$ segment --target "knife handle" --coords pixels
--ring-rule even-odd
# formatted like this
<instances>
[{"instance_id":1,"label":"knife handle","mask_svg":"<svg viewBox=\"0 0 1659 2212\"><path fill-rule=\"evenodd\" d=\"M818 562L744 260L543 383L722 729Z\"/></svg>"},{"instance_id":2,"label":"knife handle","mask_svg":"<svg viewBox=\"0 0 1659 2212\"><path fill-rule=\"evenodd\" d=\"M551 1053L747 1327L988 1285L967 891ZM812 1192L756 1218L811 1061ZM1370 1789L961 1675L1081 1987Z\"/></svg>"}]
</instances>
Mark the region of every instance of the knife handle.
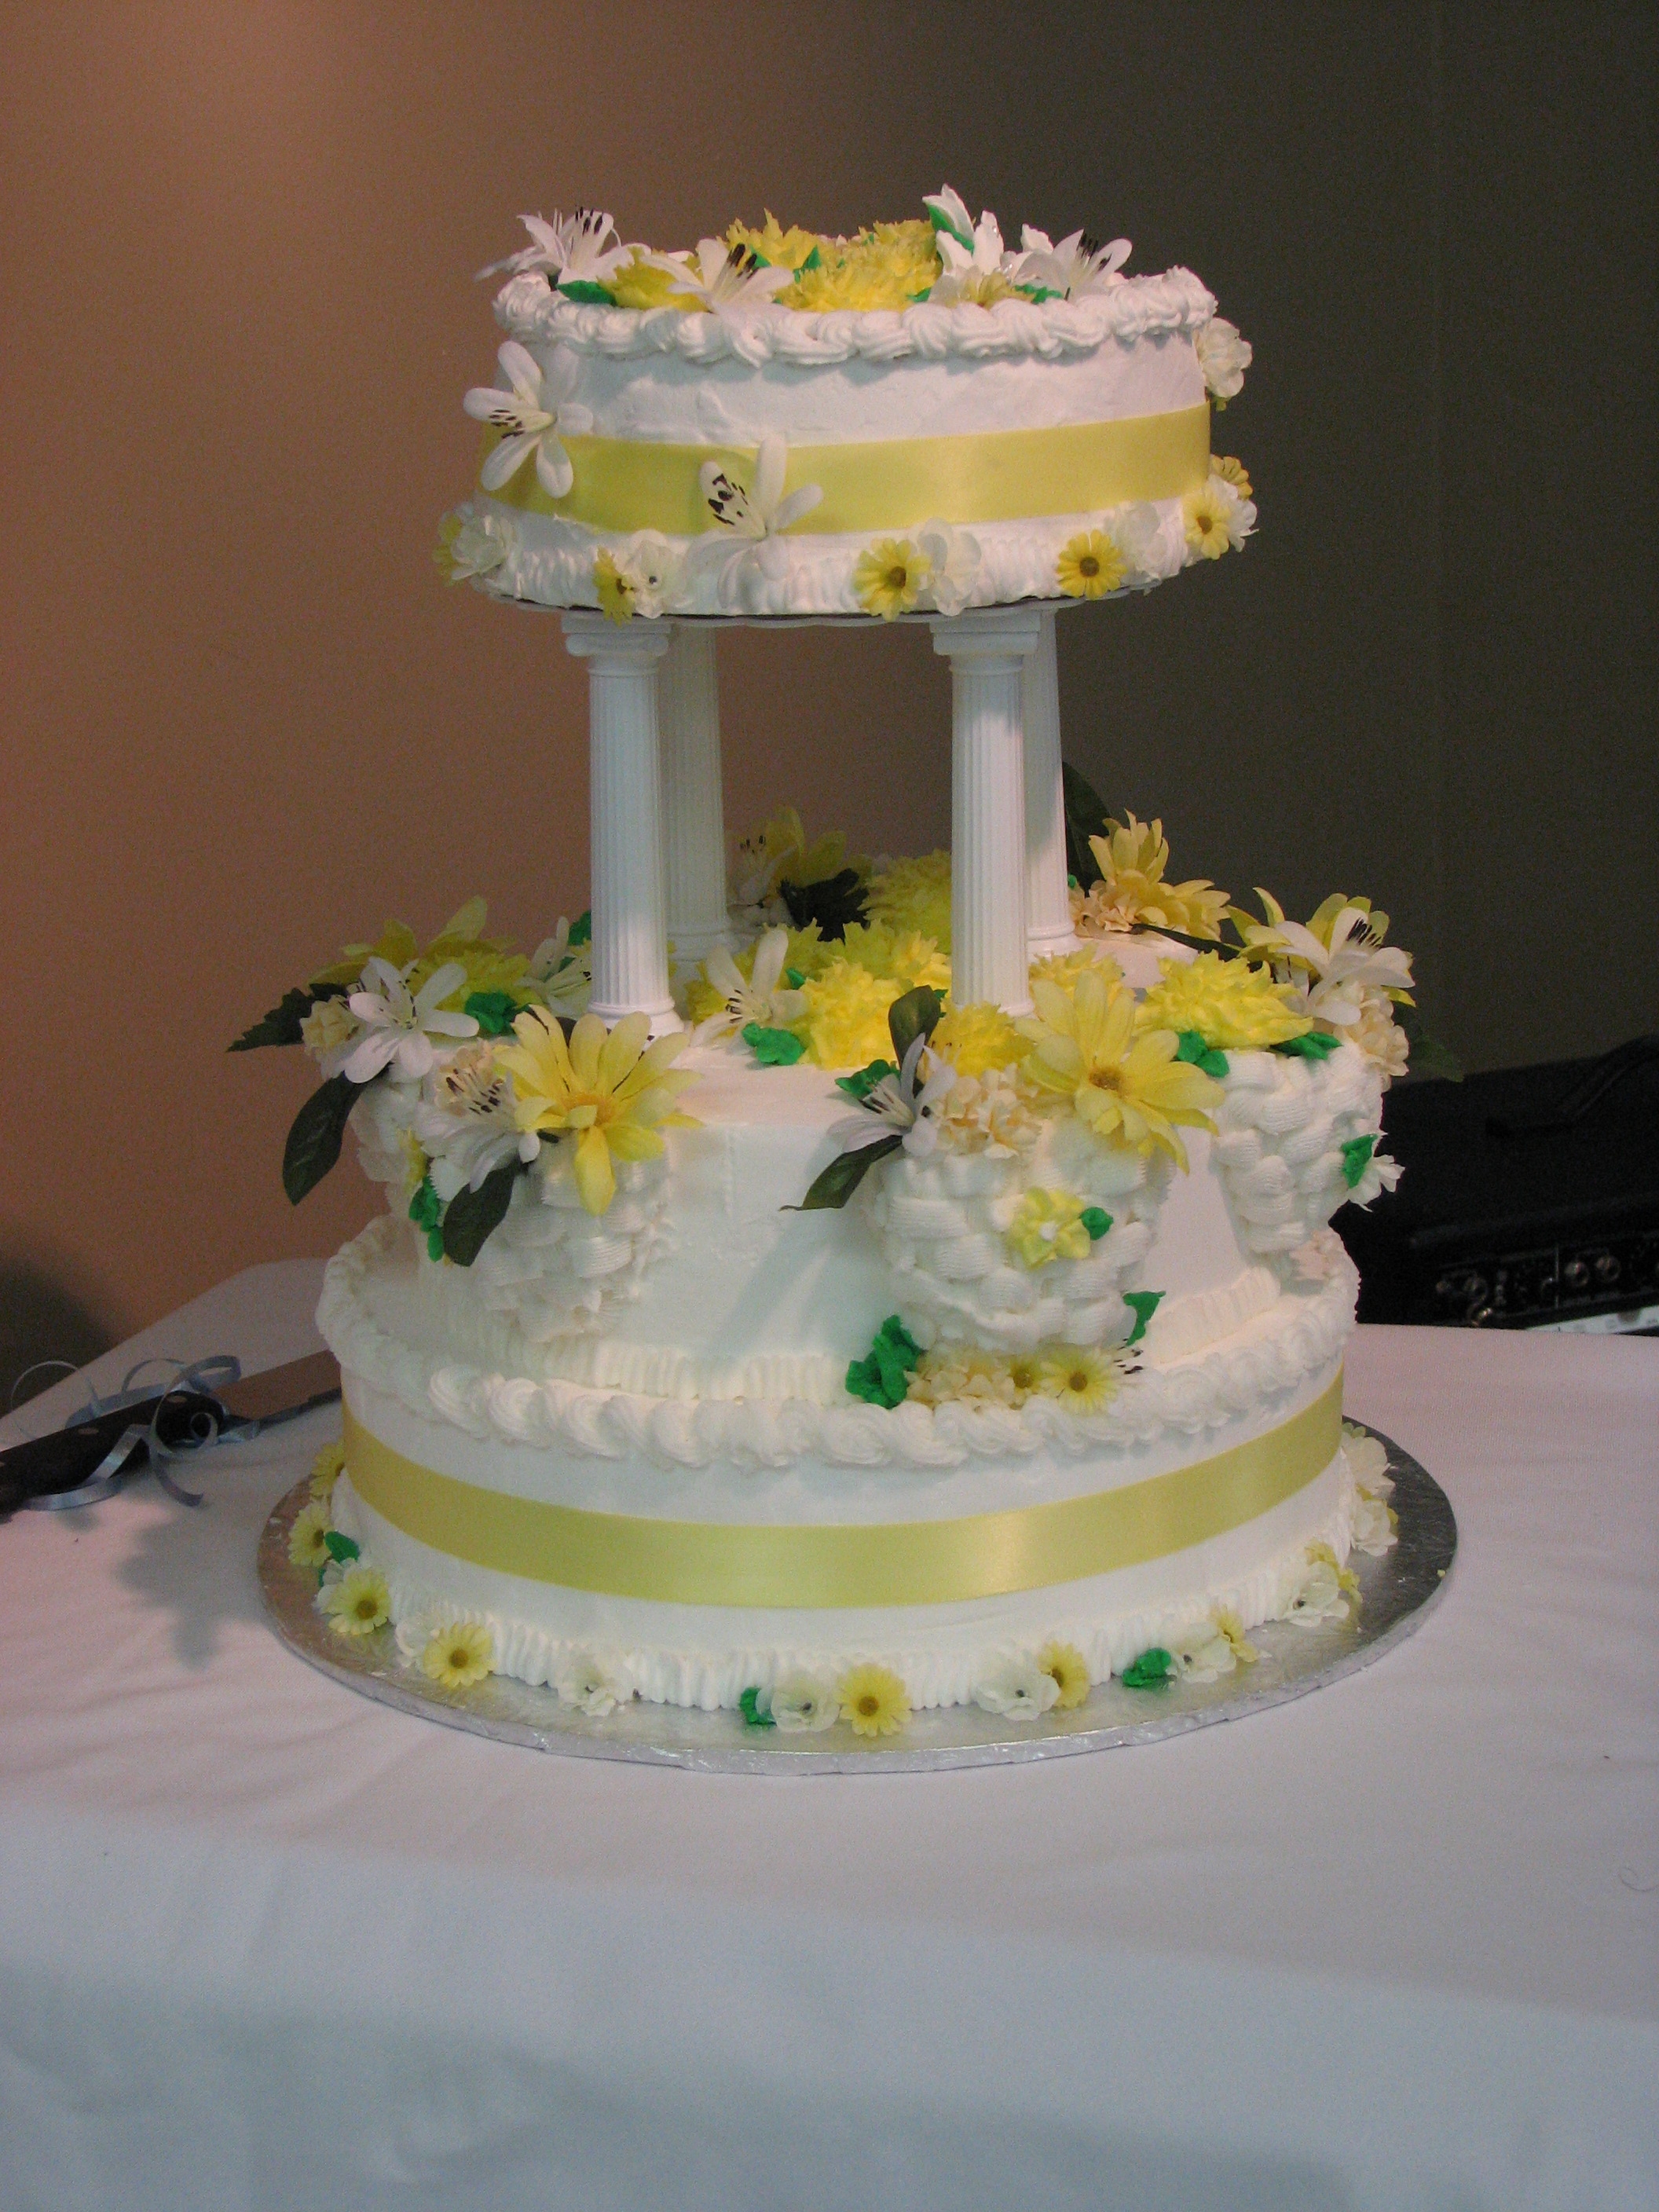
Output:
<instances>
[{"instance_id":1,"label":"knife handle","mask_svg":"<svg viewBox=\"0 0 1659 2212\"><path fill-rule=\"evenodd\" d=\"M209 1418L225 1426L224 1410L205 1393L175 1393L164 1401L161 1395L117 1408L0 1451L0 1517L9 1514L30 1498L76 1488L90 1477L130 1427L147 1429L161 1408L157 1429L162 1442L177 1445L206 1435Z\"/></svg>"}]
</instances>

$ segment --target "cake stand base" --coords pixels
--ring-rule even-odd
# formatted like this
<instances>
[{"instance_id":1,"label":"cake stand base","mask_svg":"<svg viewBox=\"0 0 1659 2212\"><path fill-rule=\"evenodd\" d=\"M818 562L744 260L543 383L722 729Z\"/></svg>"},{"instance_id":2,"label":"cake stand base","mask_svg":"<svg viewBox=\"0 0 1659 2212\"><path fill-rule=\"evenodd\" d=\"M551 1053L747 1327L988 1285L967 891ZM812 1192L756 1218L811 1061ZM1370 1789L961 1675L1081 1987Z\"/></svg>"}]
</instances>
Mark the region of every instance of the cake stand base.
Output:
<instances>
[{"instance_id":1,"label":"cake stand base","mask_svg":"<svg viewBox=\"0 0 1659 2212\"><path fill-rule=\"evenodd\" d=\"M361 1640L341 1638L314 1607L315 1577L288 1561L289 1528L311 1493L302 1480L275 1508L261 1535L257 1571L264 1602L279 1637L305 1660L345 1686L403 1711L477 1735L546 1752L729 1773L816 1774L918 1771L1037 1759L1155 1741L1214 1723L1235 1720L1324 1687L1377 1660L1419 1626L1443 1594L1456 1548L1456 1524L1446 1495L1417 1462L1374 1430L1388 1451L1399 1540L1382 1558L1350 1557L1361 1589L1357 1619L1309 1628L1278 1622L1250 1631L1258 1661L1213 1682L1172 1681L1146 1690L1125 1689L1115 1676L1074 1709L1019 1723L968 1705L915 1714L897 1735L863 1740L844 1722L819 1735L750 1727L738 1712L706 1712L636 1700L596 1719L562 1703L556 1692L496 1675L467 1691L447 1692L401 1658L389 1628Z\"/></svg>"}]
</instances>

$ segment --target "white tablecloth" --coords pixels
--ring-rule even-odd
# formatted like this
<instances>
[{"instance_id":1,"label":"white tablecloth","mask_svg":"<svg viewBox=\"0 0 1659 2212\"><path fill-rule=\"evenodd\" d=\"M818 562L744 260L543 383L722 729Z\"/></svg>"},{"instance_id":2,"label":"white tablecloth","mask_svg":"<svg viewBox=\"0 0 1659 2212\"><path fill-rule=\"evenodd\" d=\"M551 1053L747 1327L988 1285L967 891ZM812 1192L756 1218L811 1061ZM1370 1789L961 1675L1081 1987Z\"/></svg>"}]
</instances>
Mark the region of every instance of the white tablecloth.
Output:
<instances>
[{"instance_id":1,"label":"white tablecloth","mask_svg":"<svg viewBox=\"0 0 1659 2212\"><path fill-rule=\"evenodd\" d=\"M538 1756L393 1714L320 1677L277 1644L262 1620L253 1559L262 1518L337 1423L331 1411L201 1468L211 1503L191 1514L144 1485L81 1516L19 1515L0 1528L0 2197L5 2212L341 2207L341 2212L527 2212L528 2208L1170 2207L1170 2212L1519 2212L1659 2204L1659 1345L1626 1340L1365 1329L1349 1362L1348 1407L1418 1454L1453 1498L1462 1546L1445 1600L1417 1635L1373 1668L1294 1705L1157 1745L1011 1768L874 1778L738 1779ZM238 1351L250 1370L309 1349L316 1269L291 1263L242 1274L93 1370L104 1381L141 1351ZM0 1437L46 1426L76 1393L68 1385L0 1427Z\"/></svg>"}]
</instances>

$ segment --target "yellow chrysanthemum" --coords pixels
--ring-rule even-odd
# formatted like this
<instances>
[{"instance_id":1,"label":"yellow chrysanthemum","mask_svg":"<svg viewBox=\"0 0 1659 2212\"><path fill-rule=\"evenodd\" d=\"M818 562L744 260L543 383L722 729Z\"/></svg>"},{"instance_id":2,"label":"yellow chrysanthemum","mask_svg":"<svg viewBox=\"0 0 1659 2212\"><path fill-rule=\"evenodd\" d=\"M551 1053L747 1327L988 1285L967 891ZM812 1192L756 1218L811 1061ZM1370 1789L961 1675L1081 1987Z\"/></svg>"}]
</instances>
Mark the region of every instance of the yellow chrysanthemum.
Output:
<instances>
[{"instance_id":1,"label":"yellow chrysanthemum","mask_svg":"<svg viewBox=\"0 0 1659 2212\"><path fill-rule=\"evenodd\" d=\"M1176 1124L1212 1128L1209 1111L1221 1097L1219 1086L1194 1066L1175 1059L1179 1039L1168 1030L1135 1035L1135 1001L1128 991L1111 988L1098 972L1085 971L1070 993L1041 981L1032 986L1036 1012L1019 1024L1035 1048L1024 1065L1032 1079L1048 1091L1069 1097L1074 1111L1100 1141L1148 1153L1162 1148L1185 1170L1187 1160Z\"/></svg>"},{"instance_id":2,"label":"yellow chrysanthemum","mask_svg":"<svg viewBox=\"0 0 1659 2212\"><path fill-rule=\"evenodd\" d=\"M861 1736L890 1735L902 1729L910 1715L910 1702L904 1683L888 1668L867 1663L852 1669L841 1679L836 1690L842 1716Z\"/></svg>"},{"instance_id":3,"label":"yellow chrysanthemum","mask_svg":"<svg viewBox=\"0 0 1659 2212\"><path fill-rule=\"evenodd\" d=\"M951 950L951 858L948 850L938 850L924 855L896 860L872 881L866 900L866 920L931 938L946 956Z\"/></svg>"},{"instance_id":4,"label":"yellow chrysanthemum","mask_svg":"<svg viewBox=\"0 0 1659 2212\"><path fill-rule=\"evenodd\" d=\"M1066 1410L1076 1413L1091 1413L1103 1410L1117 1393L1118 1370L1113 1362L1093 1347L1061 1346L1053 1346L1043 1359L1040 1380L1042 1390Z\"/></svg>"},{"instance_id":5,"label":"yellow chrysanthemum","mask_svg":"<svg viewBox=\"0 0 1659 2212\"><path fill-rule=\"evenodd\" d=\"M784 229L769 208L763 225L757 228L734 220L726 234L726 245L745 246L768 265L799 270L811 254L821 250L823 243L817 234L795 226Z\"/></svg>"},{"instance_id":6,"label":"yellow chrysanthemum","mask_svg":"<svg viewBox=\"0 0 1659 2212\"><path fill-rule=\"evenodd\" d=\"M1291 990L1273 983L1267 973L1239 959L1207 952L1186 963L1166 960L1160 963L1161 981L1144 996L1136 1016L1138 1027L1199 1033L1206 1045L1225 1052L1265 1048L1309 1031L1311 1020L1293 1010Z\"/></svg>"},{"instance_id":7,"label":"yellow chrysanthemum","mask_svg":"<svg viewBox=\"0 0 1659 2212\"><path fill-rule=\"evenodd\" d=\"M1083 927L1123 930L1140 923L1206 939L1218 939L1229 906L1229 894L1214 888L1207 879L1193 879L1176 884L1164 880L1170 854L1159 820L1142 823L1131 811L1123 825L1109 820L1106 836L1091 837L1089 845L1103 876L1082 903L1079 921Z\"/></svg>"},{"instance_id":8,"label":"yellow chrysanthemum","mask_svg":"<svg viewBox=\"0 0 1659 2212\"><path fill-rule=\"evenodd\" d=\"M1036 1663L1040 1670L1054 1679L1060 1692L1055 1701L1055 1710L1073 1710L1084 1702L1091 1686L1088 1670L1080 1651L1068 1644L1051 1641L1037 1656Z\"/></svg>"},{"instance_id":9,"label":"yellow chrysanthemum","mask_svg":"<svg viewBox=\"0 0 1659 2212\"><path fill-rule=\"evenodd\" d=\"M905 271L921 285L929 287L943 271L935 233L930 220L912 217L897 222L876 222L859 236L856 245L868 258L892 269Z\"/></svg>"},{"instance_id":10,"label":"yellow chrysanthemum","mask_svg":"<svg viewBox=\"0 0 1659 2212\"><path fill-rule=\"evenodd\" d=\"M1004 1235L1010 1254L1024 1267L1032 1271L1059 1259L1079 1260L1087 1257L1092 1240L1081 1218L1085 1201L1067 1191L1031 1187L1024 1191L1016 1212Z\"/></svg>"},{"instance_id":11,"label":"yellow chrysanthemum","mask_svg":"<svg viewBox=\"0 0 1659 2212\"><path fill-rule=\"evenodd\" d=\"M614 1161L641 1161L663 1154L662 1127L696 1126L691 1118L673 1110L674 1097L695 1078L670 1066L687 1040L683 1031L649 1042L646 1016L630 1014L609 1030L599 1018L589 1013L578 1021L568 1045L559 1024L537 1008L519 1016L514 1027L520 1043L500 1049L500 1062L514 1078L518 1127L573 1140L573 1172L582 1205L592 1214L604 1213L616 1194Z\"/></svg>"},{"instance_id":12,"label":"yellow chrysanthemum","mask_svg":"<svg viewBox=\"0 0 1659 2212\"><path fill-rule=\"evenodd\" d=\"M345 1466L345 1452L343 1442L337 1441L323 1447L316 1455L310 1471L309 1487L312 1498L325 1500L331 1497L337 1480Z\"/></svg>"},{"instance_id":13,"label":"yellow chrysanthemum","mask_svg":"<svg viewBox=\"0 0 1659 2212\"><path fill-rule=\"evenodd\" d=\"M1218 457L1212 455L1210 460L1210 473L1233 486L1242 498L1251 498L1253 489L1251 481L1242 462L1234 457Z\"/></svg>"},{"instance_id":14,"label":"yellow chrysanthemum","mask_svg":"<svg viewBox=\"0 0 1659 2212\"><path fill-rule=\"evenodd\" d=\"M890 1058L892 1050L887 1017L890 1006L910 986L891 976L876 974L846 959L836 959L805 985L805 1007L793 1027L808 1048L809 1055L819 1066L830 1069L859 1068L877 1059Z\"/></svg>"},{"instance_id":15,"label":"yellow chrysanthemum","mask_svg":"<svg viewBox=\"0 0 1659 2212\"><path fill-rule=\"evenodd\" d=\"M853 575L854 592L867 612L889 621L915 608L920 592L932 574L933 563L911 540L886 538L877 541L859 556Z\"/></svg>"},{"instance_id":16,"label":"yellow chrysanthemum","mask_svg":"<svg viewBox=\"0 0 1659 2212\"><path fill-rule=\"evenodd\" d=\"M942 993L949 988L951 966L932 939L919 933L873 922L848 925L841 940L829 949L838 957L872 974L896 981L905 989L927 983Z\"/></svg>"},{"instance_id":17,"label":"yellow chrysanthemum","mask_svg":"<svg viewBox=\"0 0 1659 2212\"><path fill-rule=\"evenodd\" d=\"M621 625L632 618L635 611L635 588L632 581L620 572L610 550L602 549L595 555L592 580L599 606L607 617Z\"/></svg>"},{"instance_id":18,"label":"yellow chrysanthemum","mask_svg":"<svg viewBox=\"0 0 1659 2212\"><path fill-rule=\"evenodd\" d=\"M704 303L694 296L672 289L674 280L669 271L650 263L641 250L636 249L631 260L619 266L607 282L619 307L643 310L668 307L684 312L707 312Z\"/></svg>"},{"instance_id":19,"label":"yellow chrysanthemum","mask_svg":"<svg viewBox=\"0 0 1659 2212\"><path fill-rule=\"evenodd\" d=\"M1231 541L1229 526L1231 503L1217 489L1213 479L1200 489L1187 495L1182 503L1185 537L1188 545L1206 558L1216 559L1230 550Z\"/></svg>"},{"instance_id":20,"label":"yellow chrysanthemum","mask_svg":"<svg viewBox=\"0 0 1659 2212\"><path fill-rule=\"evenodd\" d=\"M493 1638L488 1626L477 1621L459 1621L433 1633L422 1652L421 1665L427 1677L450 1691L466 1688L486 1678L494 1669Z\"/></svg>"},{"instance_id":21,"label":"yellow chrysanthemum","mask_svg":"<svg viewBox=\"0 0 1659 2212\"><path fill-rule=\"evenodd\" d=\"M325 1499L315 1498L301 1510L292 1524L288 1554L290 1563L303 1569L316 1571L326 1566L331 1556L325 1541L331 1525L330 1510Z\"/></svg>"},{"instance_id":22,"label":"yellow chrysanthemum","mask_svg":"<svg viewBox=\"0 0 1659 2212\"><path fill-rule=\"evenodd\" d=\"M990 1001L951 1007L934 1030L930 1042L934 1054L950 1061L963 1077L979 1077L992 1070L1009 1067L1023 1060L1027 1046L1010 1017Z\"/></svg>"},{"instance_id":23,"label":"yellow chrysanthemum","mask_svg":"<svg viewBox=\"0 0 1659 2212\"><path fill-rule=\"evenodd\" d=\"M1061 550L1056 562L1056 577L1062 592L1071 597L1093 599L1102 597L1119 588L1127 572L1127 564L1118 547L1103 532L1095 531L1077 534Z\"/></svg>"},{"instance_id":24,"label":"yellow chrysanthemum","mask_svg":"<svg viewBox=\"0 0 1659 2212\"><path fill-rule=\"evenodd\" d=\"M1110 988L1115 989L1123 984L1122 971L1115 959L1091 945L1085 945L1068 953L1048 956L1031 964L1029 972L1030 982L1044 981L1065 990L1072 989L1079 975L1091 970L1099 972Z\"/></svg>"},{"instance_id":25,"label":"yellow chrysanthemum","mask_svg":"<svg viewBox=\"0 0 1659 2212\"><path fill-rule=\"evenodd\" d=\"M386 1624L390 1612L389 1589L385 1577L378 1570L356 1565L348 1569L337 1582L325 1588L320 1594L320 1603L336 1632L353 1638L365 1637Z\"/></svg>"}]
</instances>

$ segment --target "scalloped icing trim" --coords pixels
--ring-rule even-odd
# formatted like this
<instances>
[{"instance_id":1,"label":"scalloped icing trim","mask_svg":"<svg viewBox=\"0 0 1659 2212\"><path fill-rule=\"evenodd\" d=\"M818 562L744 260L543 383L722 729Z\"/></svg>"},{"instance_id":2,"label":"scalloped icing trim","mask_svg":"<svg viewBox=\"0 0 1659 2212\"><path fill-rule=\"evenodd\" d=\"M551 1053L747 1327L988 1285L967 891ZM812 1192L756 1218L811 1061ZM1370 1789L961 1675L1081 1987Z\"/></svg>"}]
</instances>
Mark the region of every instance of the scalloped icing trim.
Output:
<instances>
[{"instance_id":1,"label":"scalloped icing trim","mask_svg":"<svg viewBox=\"0 0 1659 2212\"><path fill-rule=\"evenodd\" d=\"M1112 340L1123 344L1198 331L1213 318L1218 302L1193 272L1177 266L1162 275L1133 276L1079 301L1002 301L992 307L922 304L902 310L802 312L769 305L729 315L661 307L639 310L561 301L541 275L520 274L504 285L494 302L497 322L519 342L562 343L574 350L616 357L672 354L700 366L733 357L756 368L772 361L806 370L859 359L884 363L912 356L935 360L955 355L971 360L1023 356L1052 358L1094 351Z\"/></svg>"},{"instance_id":2,"label":"scalloped icing trim","mask_svg":"<svg viewBox=\"0 0 1659 2212\"><path fill-rule=\"evenodd\" d=\"M892 1410L854 1402L832 1408L797 1399L684 1401L503 1376L428 1355L393 1337L368 1313L362 1291L368 1270L399 1224L387 1217L372 1223L330 1261L316 1320L343 1369L427 1418L435 1415L475 1437L574 1450L605 1460L636 1455L659 1466L782 1468L805 1458L830 1466L939 1468L977 1458L1022 1459L1046 1448L1073 1457L1115 1445L1141 1444L1165 1431L1192 1436L1256 1410L1266 1400L1294 1388L1334 1359L1352 1329L1358 1276L1345 1255L1332 1255L1330 1278L1306 1292L1290 1291L1247 1328L1243 1340L1164 1369L1142 1369L1100 1414L1073 1415L1046 1399L1030 1399L1023 1407L902 1405Z\"/></svg>"}]
</instances>

